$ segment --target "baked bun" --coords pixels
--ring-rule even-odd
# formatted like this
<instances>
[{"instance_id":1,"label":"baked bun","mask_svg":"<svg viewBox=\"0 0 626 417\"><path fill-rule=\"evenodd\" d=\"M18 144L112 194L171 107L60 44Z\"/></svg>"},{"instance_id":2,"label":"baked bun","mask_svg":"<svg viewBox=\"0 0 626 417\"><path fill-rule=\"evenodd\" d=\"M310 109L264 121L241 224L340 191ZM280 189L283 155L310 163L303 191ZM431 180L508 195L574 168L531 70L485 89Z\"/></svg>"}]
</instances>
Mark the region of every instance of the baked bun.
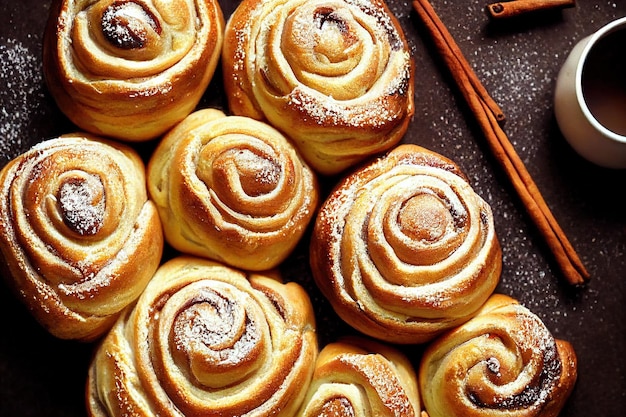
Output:
<instances>
[{"instance_id":1,"label":"baked bun","mask_svg":"<svg viewBox=\"0 0 626 417\"><path fill-rule=\"evenodd\" d=\"M228 116L216 109L204 109L195 112L166 135L153 154L148 167L149 192L158 207L164 227L166 238L171 245L182 252L216 260L247 270L263 270L275 267L289 255L298 242L312 218L318 201L318 185L314 174L302 160L294 147L275 129L259 121L244 117Z\"/></svg>"},{"instance_id":2,"label":"baked bun","mask_svg":"<svg viewBox=\"0 0 626 417\"><path fill-rule=\"evenodd\" d=\"M494 294L475 317L461 326L446 333L429 345L422 359L419 372L419 381L422 399L430 417L464 417L468 416L487 417L556 417L573 389L577 376L577 360L572 345L562 340L556 340L538 317L509 296Z\"/></svg>"},{"instance_id":3,"label":"baked bun","mask_svg":"<svg viewBox=\"0 0 626 417\"><path fill-rule=\"evenodd\" d=\"M217 0L171 0L166 2L153 0L54 0L45 34L43 64L48 88L60 108L74 124L89 132L128 141L143 141L159 136L193 111L213 76L221 53L224 25L224 19Z\"/></svg>"},{"instance_id":4,"label":"baked bun","mask_svg":"<svg viewBox=\"0 0 626 417\"><path fill-rule=\"evenodd\" d=\"M134 307L121 317L99 347L90 368L87 389L89 415L93 417L108 416L264 416L293 417L310 382L318 352L312 307L306 292L296 283L282 283L275 273L248 274L209 260L184 256L172 259L161 266Z\"/></svg>"},{"instance_id":5,"label":"baked bun","mask_svg":"<svg viewBox=\"0 0 626 417\"><path fill-rule=\"evenodd\" d=\"M313 379L302 407L296 416L305 417L331 416L336 417L366 417L370 416L383 417L421 417L416 374L409 359L397 349L365 338L351 337L328 344L322 350L317 361Z\"/></svg>"},{"instance_id":6,"label":"baked bun","mask_svg":"<svg viewBox=\"0 0 626 417\"><path fill-rule=\"evenodd\" d=\"M494 228L493 216L489 206L471 187L457 165L445 157L415 145L400 145L385 156L374 161L353 172L340 182L323 204L317 217L310 246L310 262L315 281L341 318L356 329L372 337L395 343L418 343L428 341L442 331L458 325L473 316L492 293L498 283L502 265L501 249Z\"/></svg>"},{"instance_id":7,"label":"baked bun","mask_svg":"<svg viewBox=\"0 0 626 417\"><path fill-rule=\"evenodd\" d=\"M408 46L399 23L382 0L361 1L331 0L243 0L231 16L226 26L222 59L225 87L231 113L268 121L293 139L307 161L316 170L324 174L336 174L373 154L387 150L397 144L406 131L414 110L414 69Z\"/></svg>"},{"instance_id":8,"label":"baked bun","mask_svg":"<svg viewBox=\"0 0 626 417\"><path fill-rule=\"evenodd\" d=\"M10 162L0 172L0 249L8 270L9 283L37 320L52 334L63 339L91 340L102 334L111 327L122 309L138 297L160 263L163 247L162 229L155 206L148 200L145 182L145 167L136 152L125 146L83 134L71 134L42 142Z\"/></svg>"}]
</instances>

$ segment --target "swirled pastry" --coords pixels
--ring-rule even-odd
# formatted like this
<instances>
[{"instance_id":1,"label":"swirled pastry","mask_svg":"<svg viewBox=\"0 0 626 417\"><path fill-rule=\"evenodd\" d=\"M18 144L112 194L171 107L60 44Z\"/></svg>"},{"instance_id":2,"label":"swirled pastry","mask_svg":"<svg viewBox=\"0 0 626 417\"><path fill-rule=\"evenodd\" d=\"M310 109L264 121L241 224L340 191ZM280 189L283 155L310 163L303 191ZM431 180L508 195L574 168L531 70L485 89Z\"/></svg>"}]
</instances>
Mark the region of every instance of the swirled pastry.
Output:
<instances>
[{"instance_id":1,"label":"swirled pastry","mask_svg":"<svg viewBox=\"0 0 626 417\"><path fill-rule=\"evenodd\" d=\"M318 352L312 306L304 289L295 283L282 283L276 273L248 274L213 261L185 256L172 259L161 266L132 310L118 321L98 349L90 368L87 390L89 415L93 417L112 416L256 416L292 417L300 404L310 382Z\"/></svg>"},{"instance_id":2,"label":"swirled pastry","mask_svg":"<svg viewBox=\"0 0 626 417\"><path fill-rule=\"evenodd\" d=\"M214 74L221 52L223 38L224 20L218 0L55 0L52 6L44 42L44 72L49 90L62 111L81 129L97 134L129 141L143 141L159 136L194 110Z\"/></svg>"},{"instance_id":3,"label":"swirled pastry","mask_svg":"<svg viewBox=\"0 0 626 417\"><path fill-rule=\"evenodd\" d=\"M216 260L248 270L262 270L276 267L293 250L313 216L318 200L318 185L314 174L302 160L294 147L275 129L259 121L244 117L228 116L216 109L202 109L192 114L166 135L155 151L148 167L149 191L159 210L168 242L175 248L183 252Z\"/></svg>"},{"instance_id":4,"label":"swirled pastry","mask_svg":"<svg viewBox=\"0 0 626 417\"><path fill-rule=\"evenodd\" d=\"M574 386L577 376L577 359L571 344L554 338L539 318L509 296L494 294L475 317L461 326L446 333L429 345L422 359L419 372L419 381L422 398L430 417L464 417L468 416L485 417L554 417L558 415Z\"/></svg>"},{"instance_id":5,"label":"swirled pastry","mask_svg":"<svg viewBox=\"0 0 626 417\"><path fill-rule=\"evenodd\" d=\"M0 173L0 249L9 271L10 284L38 321L51 333L59 338L89 340L100 335L110 328L122 309L137 298L159 265L163 248L162 229L155 206L147 199L144 165L137 153L126 146L79 134L70 134L42 142L10 162Z\"/></svg>"},{"instance_id":6,"label":"swirled pastry","mask_svg":"<svg viewBox=\"0 0 626 417\"><path fill-rule=\"evenodd\" d=\"M343 339L325 346L320 353L311 384L301 409L295 416L304 417L330 416L337 417L420 417L420 407L416 375L411 363L405 355L395 348L360 337Z\"/></svg>"},{"instance_id":7,"label":"swirled pastry","mask_svg":"<svg viewBox=\"0 0 626 417\"><path fill-rule=\"evenodd\" d=\"M244 0L231 16L226 27L222 60L226 89L231 113L261 119L265 119L295 141L305 158L314 169L325 174L335 174L375 153L388 150L398 142L405 133L414 111L413 84L414 70L407 43L399 23L382 0Z\"/></svg>"},{"instance_id":8,"label":"swirled pastry","mask_svg":"<svg viewBox=\"0 0 626 417\"><path fill-rule=\"evenodd\" d=\"M495 233L491 208L471 187L457 165L440 155L415 145L401 145L389 153L347 176L328 197L317 216L310 249L310 261L315 280L336 311L346 322L367 335L395 343L417 343L427 341L444 330L456 326L473 316L492 293L498 283L502 264L501 249Z\"/></svg>"}]
</instances>

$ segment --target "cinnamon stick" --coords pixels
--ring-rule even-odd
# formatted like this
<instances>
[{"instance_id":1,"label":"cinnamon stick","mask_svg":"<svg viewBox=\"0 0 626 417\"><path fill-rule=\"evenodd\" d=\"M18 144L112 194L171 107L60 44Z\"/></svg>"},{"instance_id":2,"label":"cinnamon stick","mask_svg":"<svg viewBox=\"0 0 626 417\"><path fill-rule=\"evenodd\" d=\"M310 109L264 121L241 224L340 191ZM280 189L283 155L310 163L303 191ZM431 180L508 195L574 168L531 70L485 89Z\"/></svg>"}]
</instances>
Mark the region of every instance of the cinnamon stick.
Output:
<instances>
[{"instance_id":1,"label":"cinnamon stick","mask_svg":"<svg viewBox=\"0 0 626 417\"><path fill-rule=\"evenodd\" d=\"M589 274L563 231L554 217L535 183L500 124L504 119L503 113L488 93L458 47L452 36L434 10L428 0L413 0L413 7L429 32L437 49L458 86L481 129L495 158L499 163L515 189L529 216L535 224L550 249L566 280L573 285L583 284L589 278Z\"/></svg>"},{"instance_id":2,"label":"cinnamon stick","mask_svg":"<svg viewBox=\"0 0 626 417\"><path fill-rule=\"evenodd\" d=\"M487 10L490 17L497 19L513 17L521 15L525 13L542 10L566 8L575 6L577 0L509 0L511 1L506 1L489 4Z\"/></svg>"}]
</instances>

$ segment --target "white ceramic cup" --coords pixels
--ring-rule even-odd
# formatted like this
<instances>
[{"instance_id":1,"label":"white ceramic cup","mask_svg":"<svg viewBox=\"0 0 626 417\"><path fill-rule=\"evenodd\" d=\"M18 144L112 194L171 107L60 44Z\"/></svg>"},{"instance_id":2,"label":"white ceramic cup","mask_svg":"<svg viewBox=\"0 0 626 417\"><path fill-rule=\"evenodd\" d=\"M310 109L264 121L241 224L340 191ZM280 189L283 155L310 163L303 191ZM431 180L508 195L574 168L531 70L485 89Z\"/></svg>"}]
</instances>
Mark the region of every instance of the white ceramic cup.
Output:
<instances>
[{"instance_id":1,"label":"white ceramic cup","mask_svg":"<svg viewBox=\"0 0 626 417\"><path fill-rule=\"evenodd\" d=\"M626 60L626 16L610 23L583 39L573 48L560 71L557 79L554 97L554 109L557 122L564 137L576 152L589 161L604 167L622 169L626 167L626 72L621 72L621 76L617 81L615 74Z\"/></svg>"}]
</instances>

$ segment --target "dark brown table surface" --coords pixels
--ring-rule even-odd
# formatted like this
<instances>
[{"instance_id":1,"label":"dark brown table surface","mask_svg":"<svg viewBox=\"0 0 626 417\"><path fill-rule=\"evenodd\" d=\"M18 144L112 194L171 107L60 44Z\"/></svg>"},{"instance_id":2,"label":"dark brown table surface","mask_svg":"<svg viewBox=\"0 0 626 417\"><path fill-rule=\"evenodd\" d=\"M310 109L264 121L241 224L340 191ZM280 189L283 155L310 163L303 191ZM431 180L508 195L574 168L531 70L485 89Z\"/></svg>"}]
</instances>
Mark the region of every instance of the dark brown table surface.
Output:
<instances>
[{"instance_id":1,"label":"dark brown table surface","mask_svg":"<svg viewBox=\"0 0 626 417\"><path fill-rule=\"evenodd\" d=\"M388 3L405 29L416 64L416 113L404 142L417 143L452 158L464 169L476 191L492 205L505 264L497 291L513 296L540 317L556 337L572 342L579 358L579 380L561 415L565 417L616 417L626 415L626 327L624 317L626 298L626 212L622 204L626 187L626 171L604 169L590 164L573 152L558 130L553 113L553 93L557 72L574 44L609 21L626 15L626 0L578 0L575 8L530 15L504 22L490 22L484 10L489 0L432 0L432 4L493 97L500 104L507 117L505 130L590 273L593 279L583 288L573 288L563 280L552 258L505 177L489 153L482 136L408 1L392 1ZM0 282L0 416L84 416L84 382L93 344L56 340L41 328ZM0 167L35 143L75 129L57 109L44 86L41 65L41 40L50 2L30 0L0 2ZM285 279L299 281L309 290L316 307L322 345L348 330L339 322L311 282L306 259L307 241L303 242L282 267ZM219 70L200 105L226 109ZM224 13L228 17L238 2L221 0ZM421 346L406 346L405 351L417 362Z\"/></svg>"}]
</instances>

